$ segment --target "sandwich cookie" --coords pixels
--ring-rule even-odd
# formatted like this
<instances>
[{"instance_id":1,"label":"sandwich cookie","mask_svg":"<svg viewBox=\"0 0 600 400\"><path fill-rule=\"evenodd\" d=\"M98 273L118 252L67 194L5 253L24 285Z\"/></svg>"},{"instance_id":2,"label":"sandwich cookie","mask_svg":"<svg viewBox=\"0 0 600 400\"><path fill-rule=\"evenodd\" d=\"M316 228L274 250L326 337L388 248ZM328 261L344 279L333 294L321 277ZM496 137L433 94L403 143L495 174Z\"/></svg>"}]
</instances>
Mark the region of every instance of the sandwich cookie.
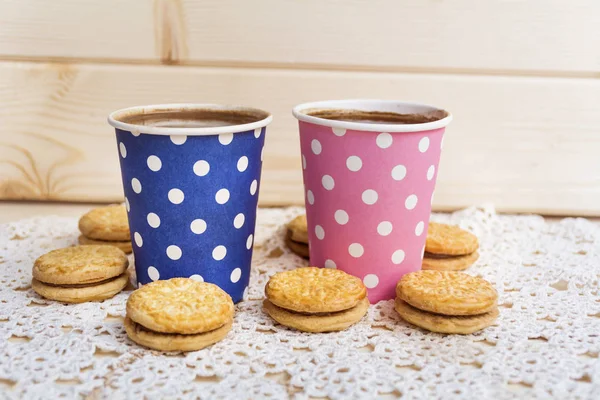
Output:
<instances>
[{"instance_id":1,"label":"sandwich cookie","mask_svg":"<svg viewBox=\"0 0 600 400\"><path fill-rule=\"evenodd\" d=\"M82 234L78 239L79 244L97 244L112 245L119 248L127 253L132 253L130 234L126 209L124 205L111 205L94 209L83 215L79 221L79 229Z\"/></svg>"},{"instance_id":2,"label":"sandwich cookie","mask_svg":"<svg viewBox=\"0 0 600 400\"><path fill-rule=\"evenodd\" d=\"M264 310L269 316L282 325L306 332L326 332L343 330L356 323L367 313L369 305L366 288L361 280L340 270L312 267L306 267L278 273L271 277L265 288L265 294L267 298L263 303Z\"/></svg>"},{"instance_id":3,"label":"sandwich cookie","mask_svg":"<svg viewBox=\"0 0 600 400\"><path fill-rule=\"evenodd\" d=\"M471 233L456 226L431 222L430 221L427 236L425 250L422 266L422 270L456 271L468 269L479 257L478 251L479 245L477 237Z\"/></svg>"},{"instance_id":4,"label":"sandwich cookie","mask_svg":"<svg viewBox=\"0 0 600 400\"><path fill-rule=\"evenodd\" d=\"M33 290L41 296L48 299L71 303L78 303L90 301L98 301L110 298L120 292L128 284L128 277L126 270L129 264L127 257L122 251L113 246L85 245L54 250L38 258L34 263L32 285Z\"/></svg>"},{"instance_id":5,"label":"sandwich cookie","mask_svg":"<svg viewBox=\"0 0 600 400\"><path fill-rule=\"evenodd\" d=\"M234 315L234 307L231 297L216 285L187 278L174 278L167 280L156 281L143 286L132 293L127 302L126 308L125 329L130 339L139 344L156 350L167 351L193 351L202 349L223 339L231 329Z\"/></svg>"},{"instance_id":6,"label":"sandwich cookie","mask_svg":"<svg viewBox=\"0 0 600 400\"><path fill-rule=\"evenodd\" d=\"M497 298L497 292L490 283L483 279L459 272L435 271L431 270L410 273L403 276L396 286L396 296L395 309L403 319L410 323L434 332L468 334L482 329L494 323L498 315Z\"/></svg>"}]
</instances>

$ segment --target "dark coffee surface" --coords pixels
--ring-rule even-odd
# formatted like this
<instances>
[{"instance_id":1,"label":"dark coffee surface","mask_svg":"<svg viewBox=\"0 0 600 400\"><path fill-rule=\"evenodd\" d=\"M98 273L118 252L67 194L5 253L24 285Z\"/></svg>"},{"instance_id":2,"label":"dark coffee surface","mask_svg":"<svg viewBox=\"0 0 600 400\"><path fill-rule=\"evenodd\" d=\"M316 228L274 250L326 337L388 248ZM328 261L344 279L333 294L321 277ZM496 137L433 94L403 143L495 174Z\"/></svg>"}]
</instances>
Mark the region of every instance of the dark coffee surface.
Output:
<instances>
[{"instance_id":1,"label":"dark coffee surface","mask_svg":"<svg viewBox=\"0 0 600 400\"><path fill-rule=\"evenodd\" d=\"M146 113L134 113L127 115L122 115L115 118L120 122L137 125L176 128L191 128L214 127L236 125L251 123L259 121L267 117L268 114L257 111L255 112L251 110L245 111L239 110L195 110L157 110Z\"/></svg>"},{"instance_id":2,"label":"dark coffee surface","mask_svg":"<svg viewBox=\"0 0 600 400\"><path fill-rule=\"evenodd\" d=\"M442 110L438 110L427 113L419 114L402 114L390 112L371 111L344 109L314 109L306 111L306 115L325 119L361 123L384 124L417 124L437 121L449 116L447 112Z\"/></svg>"}]
</instances>

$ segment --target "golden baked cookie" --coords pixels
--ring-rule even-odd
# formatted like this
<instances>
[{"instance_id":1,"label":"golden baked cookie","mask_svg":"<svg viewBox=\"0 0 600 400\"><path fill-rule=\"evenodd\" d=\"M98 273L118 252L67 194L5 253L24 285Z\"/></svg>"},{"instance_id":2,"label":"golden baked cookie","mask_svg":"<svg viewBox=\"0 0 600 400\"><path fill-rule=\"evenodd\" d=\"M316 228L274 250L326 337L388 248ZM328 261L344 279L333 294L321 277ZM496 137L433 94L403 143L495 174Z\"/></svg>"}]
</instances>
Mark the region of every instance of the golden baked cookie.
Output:
<instances>
[{"instance_id":1,"label":"golden baked cookie","mask_svg":"<svg viewBox=\"0 0 600 400\"><path fill-rule=\"evenodd\" d=\"M127 213L124 205L112 205L94 209L82 216L79 221L79 229L83 235L89 238L108 241L125 241L130 240L130 234Z\"/></svg>"},{"instance_id":2,"label":"golden baked cookie","mask_svg":"<svg viewBox=\"0 0 600 400\"><path fill-rule=\"evenodd\" d=\"M451 255L463 255L470 254L476 251L479 246L477 237L471 233L456 226L452 225L430 222L427 234L425 251L429 253Z\"/></svg>"},{"instance_id":3,"label":"golden baked cookie","mask_svg":"<svg viewBox=\"0 0 600 400\"><path fill-rule=\"evenodd\" d=\"M298 216L289 222L287 226L288 229L291 234L291 240L300 243L308 244L307 220L305 214Z\"/></svg>"},{"instance_id":4,"label":"golden baked cookie","mask_svg":"<svg viewBox=\"0 0 600 400\"><path fill-rule=\"evenodd\" d=\"M226 323L217 329L203 333L185 335L170 333L160 333L149 330L131 320L128 316L124 321L125 330L128 336L132 341L149 348L162 351L194 351L202 349L215 343L225 338L232 326L232 320Z\"/></svg>"},{"instance_id":5,"label":"golden baked cookie","mask_svg":"<svg viewBox=\"0 0 600 400\"><path fill-rule=\"evenodd\" d=\"M487 313L470 316L450 316L432 313L420 310L397 298L395 304L395 309L404 320L412 324L433 332L452 334L468 334L476 332L492 325L499 315L498 307L492 309Z\"/></svg>"},{"instance_id":6,"label":"golden baked cookie","mask_svg":"<svg viewBox=\"0 0 600 400\"><path fill-rule=\"evenodd\" d=\"M231 297L216 285L187 278L174 278L167 280L156 281L143 286L132 293L127 302L126 308L127 316L137 323L150 330L161 333L196 334L214 330L228 323L233 319L234 307Z\"/></svg>"},{"instance_id":7,"label":"golden baked cookie","mask_svg":"<svg viewBox=\"0 0 600 400\"><path fill-rule=\"evenodd\" d=\"M103 281L124 274L129 264L128 259L124 252L114 246L94 245L84 245L53 250L41 256L34 262L33 271L33 278L41 282L58 285L85 284Z\"/></svg>"},{"instance_id":8,"label":"golden baked cookie","mask_svg":"<svg viewBox=\"0 0 600 400\"><path fill-rule=\"evenodd\" d=\"M479 257L479 253L477 252L462 256L452 256L438 255L425 253L422 264L422 269L425 270L452 271L459 271L467 269L476 262Z\"/></svg>"},{"instance_id":9,"label":"golden baked cookie","mask_svg":"<svg viewBox=\"0 0 600 400\"><path fill-rule=\"evenodd\" d=\"M127 254L132 253L132 244L130 240L126 241L106 241L88 238L81 234L78 238L78 243L81 245L106 245L113 246L118 248Z\"/></svg>"},{"instance_id":10,"label":"golden baked cookie","mask_svg":"<svg viewBox=\"0 0 600 400\"><path fill-rule=\"evenodd\" d=\"M306 314L289 311L275 305L267 299L264 300L263 307L266 313L274 320L282 325L306 332L325 332L340 331L345 329L361 320L368 310L370 304L368 298L363 298L357 305L349 309L332 313L328 313Z\"/></svg>"},{"instance_id":11,"label":"golden baked cookie","mask_svg":"<svg viewBox=\"0 0 600 400\"><path fill-rule=\"evenodd\" d=\"M126 272L114 278L104 281L91 284L77 285L64 285L64 286L49 284L39 281L36 278L32 279L32 289L41 296L48 299L69 303L79 303L91 301L100 301L113 297L120 292L127 286L129 278Z\"/></svg>"},{"instance_id":12,"label":"golden baked cookie","mask_svg":"<svg viewBox=\"0 0 600 400\"><path fill-rule=\"evenodd\" d=\"M291 235L291 231L288 231L288 233L286 237L285 242L288 248L294 253L304 258L308 259L309 257L309 248L307 244L296 242L291 239L292 233Z\"/></svg>"},{"instance_id":13,"label":"golden baked cookie","mask_svg":"<svg viewBox=\"0 0 600 400\"><path fill-rule=\"evenodd\" d=\"M497 293L494 287L484 279L461 272L427 270L405 274L396 286L396 294L398 298L421 310L446 315L468 315L483 314L497 307Z\"/></svg>"},{"instance_id":14,"label":"golden baked cookie","mask_svg":"<svg viewBox=\"0 0 600 400\"><path fill-rule=\"evenodd\" d=\"M266 297L278 307L298 312L313 313L335 312L349 309L356 306L360 301L366 297L367 291L362 281L358 278L336 269L309 267L305 267L277 273L271 277L265 288Z\"/></svg>"}]
</instances>

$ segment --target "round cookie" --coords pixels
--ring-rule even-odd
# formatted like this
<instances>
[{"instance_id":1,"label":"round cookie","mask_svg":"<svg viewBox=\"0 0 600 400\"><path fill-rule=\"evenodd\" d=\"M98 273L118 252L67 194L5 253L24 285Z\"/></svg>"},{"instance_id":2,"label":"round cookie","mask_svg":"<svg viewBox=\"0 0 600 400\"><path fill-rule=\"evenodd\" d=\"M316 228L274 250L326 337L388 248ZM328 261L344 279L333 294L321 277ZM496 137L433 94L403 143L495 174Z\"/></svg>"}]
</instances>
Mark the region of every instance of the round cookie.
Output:
<instances>
[{"instance_id":1,"label":"round cookie","mask_svg":"<svg viewBox=\"0 0 600 400\"><path fill-rule=\"evenodd\" d=\"M202 349L215 343L225 338L232 326L232 320L226 323L217 329L203 333L186 335L158 333L147 329L131 320L128 316L124 321L125 330L129 338L133 341L143 346L153 349L163 351L194 351Z\"/></svg>"},{"instance_id":2,"label":"round cookie","mask_svg":"<svg viewBox=\"0 0 600 400\"><path fill-rule=\"evenodd\" d=\"M232 320L234 313L234 307L231 297L216 285L187 278L171 278L173 279L156 281L143 286L132 293L127 301L126 310L128 316L135 322L152 331L162 333L194 334L207 332L219 328Z\"/></svg>"},{"instance_id":3,"label":"round cookie","mask_svg":"<svg viewBox=\"0 0 600 400\"><path fill-rule=\"evenodd\" d=\"M398 298L421 310L446 315L474 315L488 312L497 307L497 293L493 286L484 279L460 272L427 270L409 273L403 276L396 286L396 293Z\"/></svg>"},{"instance_id":4,"label":"round cookie","mask_svg":"<svg viewBox=\"0 0 600 400\"><path fill-rule=\"evenodd\" d=\"M107 241L125 241L130 240L130 234L127 213L124 205L112 205L94 209L82 216L79 221L79 229L83 235L89 238Z\"/></svg>"},{"instance_id":5,"label":"round cookie","mask_svg":"<svg viewBox=\"0 0 600 400\"><path fill-rule=\"evenodd\" d=\"M362 281L358 278L336 269L309 267L305 267L277 273L271 277L265 288L266 297L278 307L298 312L315 313L335 312L349 309L356 306L360 301L366 297L367 291Z\"/></svg>"},{"instance_id":6,"label":"round cookie","mask_svg":"<svg viewBox=\"0 0 600 400\"><path fill-rule=\"evenodd\" d=\"M127 254L132 253L132 245L131 241L105 241L88 238L81 234L78 238L78 243L81 245L106 245L113 246L118 248Z\"/></svg>"},{"instance_id":7,"label":"round cookie","mask_svg":"<svg viewBox=\"0 0 600 400\"><path fill-rule=\"evenodd\" d=\"M425 252L436 254L453 255L463 255L470 254L476 251L479 246L477 237L471 233L458 227L458 226L430 222L427 234Z\"/></svg>"},{"instance_id":8,"label":"round cookie","mask_svg":"<svg viewBox=\"0 0 600 400\"><path fill-rule=\"evenodd\" d=\"M309 250L308 245L302 243L296 242L291 239L291 231L288 231L288 235L286 237L285 242L288 248L295 254L307 259L309 258Z\"/></svg>"},{"instance_id":9,"label":"round cookie","mask_svg":"<svg viewBox=\"0 0 600 400\"><path fill-rule=\"evenodd\" d=\"M404 320L412 324L433 332L452 334L468 334L476 332L485 328L493 324L499 314L498 307L494 308L487 313L471 316L449 316L431 313L420 310L397 298L395 304L395 309Z\"/></svg>"},{"instance_id":10,"label":"round cookie","mask_svg":"<svg viewBox=\"0 0 600 400\"><path fill-rule=\"evenodd\" d=\"M465 256L432 257L425 254L422 264L422 269L425 270L452 271L459 271L467 269L476 262L479 257L479 253L477 251Z\"/></svg>"},{"instance_id":11,"label":"round cookie","mask_svg":"<svg viewBox=\"0 0 600 400\"><path fill-rule=\"evenodd\" d=\"M308 239L307 222L306 215L304 214L298 216L292 220L288 223L287 227L291 235L290 239L296 242L301 243L308 244Z\"/></svg>"},{"instance_id":12,"label":"round cookie","mask_svg":"<svg viewBox=\"0 0 600 400\"><path fill-rule=\"evenodd\" d=\"M267 299L263 301L263 308L269 316L282 325L290 327L301 331L317 333L324 332L340 331L345 329L361 320L368 310L370 304L368 298L363 298L356 306L346 310L333 313L313 314L305 314L288 311L275 305Z\"/></svg>"},{"instance_id":13,"label":"round cookie","mask_svg":"<svg viewBox=\"0 0 600 400\"><path fill-rule=\"evenodd\" d=\"M36 279L32 279L32 289L41 296L47 299L59 301L67 303L80 303L92 301L99 301L114 297L118 293L122 291L126 286L128 282L128 275L125 273L116 278L95 284L85 285L79 285L57 286L41 282Z\"/></svg>"},{"instance_id":14,"label":"round cookie","mask_svg":"<svg viewBox=\"0 0 600 400\"><path fill-rule=\"evenodd\" d=\"M128 259L124 252L114 246L94 245L84 245L53 250L41 256L34 262L33 272L33 278L41 282L59 285L85 284L103 281L124 274L129 264Z\"/></svg>"}]
</instances>

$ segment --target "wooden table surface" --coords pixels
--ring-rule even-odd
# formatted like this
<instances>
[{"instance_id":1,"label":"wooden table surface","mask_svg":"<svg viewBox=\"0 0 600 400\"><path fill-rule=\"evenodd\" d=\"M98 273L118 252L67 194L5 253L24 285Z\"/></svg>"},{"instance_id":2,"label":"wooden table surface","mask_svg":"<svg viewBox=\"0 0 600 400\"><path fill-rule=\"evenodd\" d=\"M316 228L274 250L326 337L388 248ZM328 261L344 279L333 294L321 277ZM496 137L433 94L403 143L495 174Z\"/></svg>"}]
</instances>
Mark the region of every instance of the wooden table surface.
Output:
<instances>
[{"instance_id":1,"label":"wooden table surface","mask_svg":"<svg viewBox=\"0 0 600 400\"><path fill-rule=\"evenodd\" d=\"M106 205L103 203L72 203L50 202L24 202L0 201L0 223L12 222L27 218L38 216L42 216L55 215L69 217L78 217L82 215L86 212L95 207ZM550 221L558 221L564 217L545 217ZM600 226L600 218L587 218Z\"/></svg>"},{"instance_id":2,"label":"wooden table surface","mask_svg":"<svg viewBox=\"0 0 600 400\"><path fill-rule=\"evenodd\" d=\"M0 223L14 222L19 220L36 216L40 216L55 215L69 217L76 217L80 216L92 208L102 205L95 203L64 203L42 202L17 202L7 201L5 202L0 202Z\"/></svg>"}]
</instances>

